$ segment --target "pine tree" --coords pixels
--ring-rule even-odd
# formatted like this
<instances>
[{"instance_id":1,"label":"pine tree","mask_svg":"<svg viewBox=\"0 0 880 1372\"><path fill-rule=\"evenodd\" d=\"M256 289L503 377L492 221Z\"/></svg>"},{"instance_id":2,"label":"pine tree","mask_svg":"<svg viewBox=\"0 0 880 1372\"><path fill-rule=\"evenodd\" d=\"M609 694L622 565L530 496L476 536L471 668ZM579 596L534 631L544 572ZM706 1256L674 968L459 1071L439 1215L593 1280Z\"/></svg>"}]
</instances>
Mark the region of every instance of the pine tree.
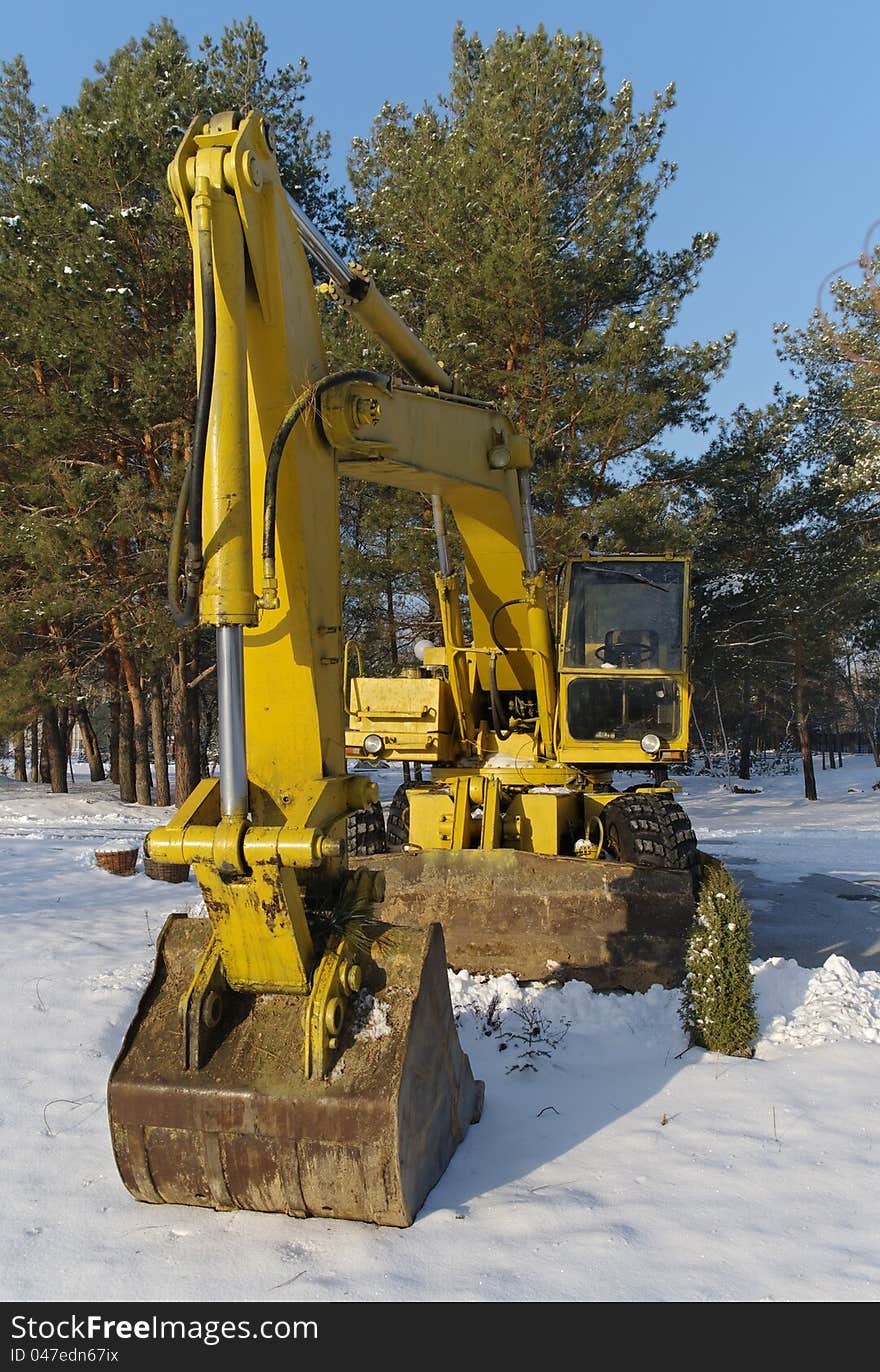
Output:
<instances>
[{"instance_id":1,"label":"pine tree","mask_svg":"<svg viewBox=\"0 0 880 1372\"><path fill-rule=\"evenodd\" d=\"M695 919L686 957L686 974L681 1011L683 1023L692 1043L713 1052L734 1056L752 1056L758 1029L750 967L751 949L751 914L738 886L720 860L701 855L701 884Z\"/></svg>"},{"instance_id":2,"label":"pine tree","mask_svg":"<svg viewBox=\"0 0 880 1372\"><path fill-rule=\"evenodd\" d=\"M37 107L31 98L31 80L24 58L20 53L10 61L0 63L0 206L9 206L16 191L38 167L45 152L48 138L48 124L45 109Z\"/></svg>"},{"instance_id":3,"label":"pine tree","mask_svg":"<svg viewBox=\"0 0 880 1372\"><path fill-rule=\"evenodd\" d=\"M604 82L601 48L592 36L500 31L490 46L457 26L453 38L453 64L448 95L414 114L402 106L384 106L368 138L355 140L349 165L354 194L349 234L382 290L467 393L495 401L531 436L537 460L533 481L539 539L546 562L579 550L582 530L602 530L606 544L666 548L685 544L683 510L657 486L644 498L627 491L639 458L669 458L661 438L668 427L687 423L700 430L708 423L707 389L725 367L734 338L681 346L668 340L680 307L715 248L715 234L697 232L689 245L676 252L651 252L645 243L663 191L675 177L675 167L659 159L666 114L674 102L671 86L645 113L635 112L629 83L610 96ZM435 636L434 547L421 498L406 493L362 495L343 482L344 527L396 527L393 573L383 561L381 580L393 583L396 620L406 620L403 637ZM348 623L358 627L374 621L384 592L370 572L374 543L349 550ZM330 316L325 328L332 366L357 365L389 370L389 358L352 323Z\"/></svg>"},{"instance_id":4,"label":"pine tree","mask_svg":"<svg viewBox=\"0 0 880 1372\"><path fill-rule=\"evenodd\" d=\"M663 192L674 178L675 166L658 159L674 88L658 95L647 112L635 112L630 84L608 95L599 44L588 35L502 33L487 47L459 26L453 37L453 68L448 96L412 115L405 107L384 106L368 139L355 141L350 166L354 189L353 232L386 293L469 393L499 401L519 428L530 431L538 456L536 496L544 548L550 554L572 542L572 505L582 506L618 488L620 460L662 455L664 431L674 425L706 426L706 390L727 364L733 336L704 344L676 345L668 338L682 304L715 248L715 234L702 232L676 252L650 251L646 240Z\"/></svg>"},{"instance_id":5,"label":"pine tree","mask_svg":"<svg viewBox=\"0 0 880 1372\"><path fill-rule=\"evenodd\" d=\"M15 342L18 359L33 377L18 406L30 405L13 443L20 461L13 516L23 514L32 555L22 560L51 606L49 638L61 644L73 677L80 659L109 638L118 657L133 710L138 801L149 804L151 787L143 654L169 648L173 634L157 613L170 489L182 472L182 434L191 382L184 383L189 288L186 260L163 185L168 129L180 124L180 106L194 102L199 80L181 38L165 21L119 51L84 84L78 104L57 117L44 161L21 203L27 253L17 270L32 280ZM81 632L90 623L94 638Z\"/></svg>"},{"instance_id":6,"label":"pine tree","mask_svg":"<svg viewBox=\"0 0 880 1372\"><path fill-rule=\"evenodd\" d=\"M876 282L880 250L860 258L863 281L832 280L829 289L829 314L816 311L805 328L796 331L783 324L776 327L780 356L789 363L804 392L804 410L797 449L799 460L813 471L816 502L827 524L840 532L832 561L849 576L845 597L835 597L835 621L829 628L837 672L837 683L859 726L869 736L876 763L880 767L880 731L877 720L876 663L880 654L880 469L876 429L880 420L880 302Z\"/></svg>"},{"instance_id":7,"label":"pine tree","mask_svg":"<svg viewBox=\"0 0 880 1372\"><path fill-rule=\"evenodd\" d=\"M827 455L806 440L807 398L780 393L770 405L756 410L738 407L700 458L671 465L666 476L677 481L691 510L696 602L691 664L697 684L695 709L705 721L720 710L739 746L739 775L748 778L753 739L760 717L778 745L792 724L802 752L806 798L816 799L817 791L812 759L812 731L817 703L837 674L836 661L845 640L865 621L876 580L868 538L847 520L843 506L829 498L824 483Z\"/></svg>"},{"instance_id":8,"label":"pine tree","mask_svg":"<svg viewBox=\"0 0 880 1372\"><path fill-rule=\"evenodd\" d=\"M29 553L44 555L28 519L35 484L31 470L17 471L15 446L2 441L9 432L19 436L20 427L30 416L27 398L31 383L39 381L39 361L32 357L30 370L17 349L23 331L21 318L33 296L25 206L33 200L48 145L49 127L44 110L36 108L31 98L31 80L22 55L0 66L0 251L0 299L5 327L0 340L0 588L0 675L3 683L0 717L11 728L42 721L44 739L49 729L56 752L50 775L54 790L66 791L66 758L60 755L57 706L64 701L69 684L66 661L59 661L59 641L64 639L63 617L56 586L41 586L37 592L29 572ZM21 474L23 500L11 483Z\"/></svg>"},{"instance_id":9,"label":"pine tree","mask_svg":"<svg viewBox=\"0 0 880 1372\"><path fill-rule=\"evenodd\" d=\"M878 249L872 256L861 258L864 280L859 284L840 279L830 282L829 314L816 310L804 329L793 329L785 323L776 326L779 356L788 362L805 391L804 441L823 455L824 485L829 498L846 498L853 514L875 522L880 504L880 453L875 437L880 414L880 298L876 282L880 253Z\"/></svg>"},{"instance_id":10,"label":"pine tree","mask_svg":"<svg viewBox=\"0 0 880 1372\"><path fill-rule=\"evenodd\" d=\"M164 607L165 566L171 517L189 449L195 385L191 254L164 180L168 161L194 112L223 108L229 91L213 89L209 62L194 60L174 25L165 19L117 51L83 85L79 101L56 118L38 164L16 182L0 225L0 588L0 640L15 647L11 662L0 661L6 708L18 719L38 705L65 706L98 680L98 668L111 661L133 710L137 797L150 801L149 735L163 675L181 697L173 703L177 720L190 720L186 680L180 673L179 635ZM312 207L324 182L323 143L294 107L306 75L302 67L274 78L262 64L263 95L278 102L266 110L280 140L315 190ZM13 145L1 142L24 103L26 72L17 69L0 89L0 169L16 167ZM250 43L265 53L265 41L254 24L224 35L220 45L234 67L241 44Z\"/></svg>"}]
</instances>

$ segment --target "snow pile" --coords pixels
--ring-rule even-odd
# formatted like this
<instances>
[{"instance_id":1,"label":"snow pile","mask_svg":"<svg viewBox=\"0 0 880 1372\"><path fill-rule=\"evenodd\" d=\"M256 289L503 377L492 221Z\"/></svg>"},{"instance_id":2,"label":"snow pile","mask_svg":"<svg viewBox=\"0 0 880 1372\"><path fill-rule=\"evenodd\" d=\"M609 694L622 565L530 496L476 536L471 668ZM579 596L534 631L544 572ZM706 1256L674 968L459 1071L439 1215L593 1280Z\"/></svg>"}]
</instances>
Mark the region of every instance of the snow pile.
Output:
<instances>
[{"instance_id":1,"label":"snow pile","mask_svg":"<svg viewBox=\"0 0 880 1372\"><path fill-rule=\"evenodd\" d=\"M860 973L843 957L832 955L819 970L805 970L793 961L777 957L752 964L764 1040L771 1043L811 1047L842 1040L880 1043L880 975L871 971Z\"/></svg>"},{"instance_id":2,"label":"snow pile","mask_svg":"<svg viewBox=\"0 0 880 1372\"><path fill-rule=\"evenodd\" d=\"M392 1028L388 1018L387 1006L383 1002L376 1000L371 992L363 988L352 1000L352 1035L355 1040L368 1041L383 1038L391 1034ZM346 1060L344 1055L339 1058L330 1075L330 1081L337 1081L345 1074Z\"/></svg>"},{"instance_id":3,"label":"snow pile","mask_svg":"<svg viewBox=\"0 0 880 1372\"><path fill-rule=\"evenodd\" d=\"M370 992L363 990L358 993L353 1008L353 1031L355 1039L372 1040L388 1036L391 1031L386 1004L376 1000Z\"/></svg>"},{"instance_id":4,"label":"snow pile","mask_svg":"<svg viewBox=\"0 0 880 1372\"><path fill-rule=\"evenodd\" d=\"M680 1048L685 1046L679 1019L682 992L654 986L642 995L596 993L586 984L573 981L561 986L546 986L539 983L519 985L512 976L480 977L462 971L449 974L450 992L458 1029L500 1038L532 1007L540 1006L541 1021L551 1035L565 1026L574 1037L609 1040L624 1034L637 1035L644 1046L670 1042L681 1036ZM833 954L820 969L804 969L792 960L776 957L752 963L761 1042L807 1048L843 1040L865 1043L880 1043L880 973L857 971L845 958ZM568 1047L582 1053L582 1045Z\"/></svg>"},{"instance_id":5,"label":"snow pile","mask_svg":"<svg viewBox=\"0 0 880 1372\"><path fill-rule=\"evenodd\" d=\"M555 1037L564 1029L570 1033L568 1053L583 1053L583 1045L575 1045L574 1038L605 1040L638 1035L646 1046L680 1039L679 1048L686 1046L679 1020L680 991L665 990L657 984L642 995L597 993L586 982L570 981L560 986L537 983L520 984L510 975L491 977L472 975L466 971L449 972L450 992L457 1026L465 1033L469 1030L489 1038L511 1032L517 1021L539 1009L541 1020L549 1037Z\"/></svg>"}]
</instances>

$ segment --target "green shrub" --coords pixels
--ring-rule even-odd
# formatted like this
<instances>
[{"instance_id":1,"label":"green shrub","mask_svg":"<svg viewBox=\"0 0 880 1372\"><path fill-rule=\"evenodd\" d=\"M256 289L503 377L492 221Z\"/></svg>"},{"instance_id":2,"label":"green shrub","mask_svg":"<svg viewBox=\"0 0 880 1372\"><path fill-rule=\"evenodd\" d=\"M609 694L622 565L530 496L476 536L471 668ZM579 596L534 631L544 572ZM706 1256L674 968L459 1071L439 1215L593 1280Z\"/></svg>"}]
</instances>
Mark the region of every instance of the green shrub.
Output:
<instances>
[{"instance_id":1,"label":"green shrub","mask_svg":"<svg viewBox=\"0 0 880 1372\"><path fill-rule=\"evenodd\" d=\"M721 861L700 854L701 882L694 922L688 945L684 991L681 1013L685 1029L693 1044L715 1052L733 1056L751 1056L758 1029L750 969L751 945L751 913L736 882Z\"/></svg>"}]
</instances>

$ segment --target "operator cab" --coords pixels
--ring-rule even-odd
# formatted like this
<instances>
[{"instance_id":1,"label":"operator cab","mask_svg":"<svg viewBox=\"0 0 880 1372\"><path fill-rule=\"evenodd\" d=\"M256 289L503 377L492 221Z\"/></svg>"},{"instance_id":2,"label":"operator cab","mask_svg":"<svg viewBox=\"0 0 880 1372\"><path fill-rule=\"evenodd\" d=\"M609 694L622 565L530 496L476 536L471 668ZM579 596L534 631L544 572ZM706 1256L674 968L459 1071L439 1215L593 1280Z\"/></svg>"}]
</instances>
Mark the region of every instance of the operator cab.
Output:
<instances>
[{"instance_id":1,"label":"operator cab","mask_svg":"<svg viewBox=\"0 0 880 1372\"><path fill-rule=\"evenodd\" d=\"M688 565L684 559L622 556L590 558L568 564L562 591L562 630L560 648L560 690L561 760L617 760L632 755L634 742L647 761L674 761L686 750L687 712L686 654L687 646Z\"/></svg>"}]
</instances>

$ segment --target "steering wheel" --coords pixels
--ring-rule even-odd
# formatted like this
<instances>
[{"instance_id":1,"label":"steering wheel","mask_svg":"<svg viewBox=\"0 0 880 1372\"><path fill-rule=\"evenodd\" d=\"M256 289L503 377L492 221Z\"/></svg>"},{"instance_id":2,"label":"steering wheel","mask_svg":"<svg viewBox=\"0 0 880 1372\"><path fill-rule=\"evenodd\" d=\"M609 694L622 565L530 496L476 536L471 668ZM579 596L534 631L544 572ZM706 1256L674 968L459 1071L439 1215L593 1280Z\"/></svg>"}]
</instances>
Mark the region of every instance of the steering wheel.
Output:
<instances>
[{"instance_id":1,"label":"steering wheel","mask_svg":"<svg viewBox=\"0 0 880 1372\"><path fill-rule=\"evenodd\" d=\"M654 649L650 644L644 643L629 643L631 644L601 645L594 650L594 656L602 663L610 662L613 666L638 666L652 658L654 654Z\"/></svg>"}]
</instances>

